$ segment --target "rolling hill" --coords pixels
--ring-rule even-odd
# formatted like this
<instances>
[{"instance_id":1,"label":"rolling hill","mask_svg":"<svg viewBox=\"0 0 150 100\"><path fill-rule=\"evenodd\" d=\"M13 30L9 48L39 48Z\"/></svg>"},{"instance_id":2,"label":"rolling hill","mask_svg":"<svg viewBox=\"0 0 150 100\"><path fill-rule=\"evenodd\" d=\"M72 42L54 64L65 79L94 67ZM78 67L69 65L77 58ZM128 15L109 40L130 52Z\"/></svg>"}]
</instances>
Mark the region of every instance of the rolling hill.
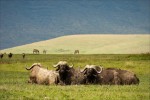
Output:
<instances>
[{"instance_id":1,"label":"rolling hill","mask_svg":"<svg viewBox=\"0 0 150 100\"><path fill-rule=\"evenodd\" d=\"M118 35L120 34L111 35L113 34L101 34L99 35L95 34L91 35L88 34L84 35L72 35L64 36L52 39L47 40L24 45L11 48L2 50L0 52L2 53L6 52L7 53L11 52L15 54L26 53L32 53L33 49L39 49L41 54L44 49L47 50L48 55L49 54L73 54L76 49L80 50L80 54L133 54L146 53L150 52L150 35L148 34L140 35L142 34L127 34L129 35L122 34Z\"/></svg>"},{"instance_id":2,"label":"rolling hill","mask_svg":"<svg viewBox=\"0 0 150 100\"><path fill-rule=\"evenodd\" d=\"M150 0L0 0L0 50L31 43L51 39L66 35L75 35L76 33L85 34L90 33L90 34L94 33L113 34L124 34L128 33L143 34L150 34Z\"/></svg>"}]
</instances>

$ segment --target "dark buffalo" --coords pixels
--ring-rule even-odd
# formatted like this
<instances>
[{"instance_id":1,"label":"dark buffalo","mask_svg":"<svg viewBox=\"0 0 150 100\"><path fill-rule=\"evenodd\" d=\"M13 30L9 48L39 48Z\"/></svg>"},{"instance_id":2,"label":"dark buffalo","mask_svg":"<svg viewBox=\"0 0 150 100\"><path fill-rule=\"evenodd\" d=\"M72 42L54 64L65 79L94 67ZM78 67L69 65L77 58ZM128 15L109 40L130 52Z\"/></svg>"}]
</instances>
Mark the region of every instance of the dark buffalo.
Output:
<instances>
[{"instance_id":1,"label":"dark buffalo","mask_svg":"<svg viewBox=\"0 0 150 100\"><path fill-rule=\"evenodd\" d=\"M25 57L25 53L22 53L23 60Z\"/></svg>"},{"instance_id":2,"label":"dark buffalo","mask_svg":"<svg viewBox=\"0 0 150 100\"><path fill-rule=\"evenodd\" d=\"M9 53L8 56L10 58L12 58L13 54L11 53Z\"/></svg>"},{"instance_id":3,"label":"dark buffalo","mask_svg":"<svg viewBox=\"0 0 150 100\"><path fill-rule=\"evenodd\" d=\"M55 70L59 72L60 79L59 77L60 81L60 84L63 85L79 84L83 84L84 82L83 78L84 79L82 72L81 74L80 71L81 70L75 70L73 67L73 65L71 66L68 65L66 61L60 61L55 65L53 66L58 69Z\"/></svg>"},{"instance_id":4,"label":"dark buffalo","mask_svg":"<svg viewBox=\"0 0 150 100\"><path fill-rule=\"evenodd\" d=\"M1 60L3 58L4 54L1 53L0 56Z\"/></svg>"},{"instance_id":5,"label":"dark buffalo","mask_svg":"<svg viewBox=\"0 0 150 100\"><path fill-rule=\"evenodd\" d=\"M115 68L106 68L109 70L114 70L118 72L120 74L118 75L121 81L120 82L121 85L128 85L135 84L139 84L139 78L136 76L137 75L132 72L125 70L123 70Z\"/></svg>"},{"instance_id":6,"label":"dark buffalo","mask_svg":"<svg viewBox=\"0 0 150 100\"><path fill-rule=\"evenodd\" d=\"M106 84L108 85L117 84L115 85L120 84L120 80L118 76L118 72L114 70L110 70L104 69L101 67L94 65L86 65L84 69L82 69L84 70L80 72L84 73L84 79L86 80L86 84Z\"/></svg>"}]
</instances>

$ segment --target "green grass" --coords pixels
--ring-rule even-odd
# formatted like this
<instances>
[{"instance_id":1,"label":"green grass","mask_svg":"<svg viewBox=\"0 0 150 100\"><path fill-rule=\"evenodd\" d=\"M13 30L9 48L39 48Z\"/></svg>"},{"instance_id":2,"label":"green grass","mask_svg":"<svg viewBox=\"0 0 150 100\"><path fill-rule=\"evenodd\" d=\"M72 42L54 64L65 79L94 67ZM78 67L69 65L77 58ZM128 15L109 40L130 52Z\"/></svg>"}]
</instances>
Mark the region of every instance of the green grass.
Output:
<instances>
[{"instance_id":1,"label":"green grass","mask_svg":"<svg viewBox=\"0 0 150 100\"><path fill-rule=\"evenodd\" d=\"M149 48L150 46L150 35L148 34L143 34L145 35L139 34L115 34L117 35L109 34L95 34L91 35L85 34L87 35L72 35L59 37L57 38L44 41L37 42L29 44L16 47L10 48L3 50L0 51L0 52L5 53L3 52L9 53L11 52L16 54L20 54L25 53L32 54L33 49L37 49L41 51L40 52L42 55L44 49L46 49L48 54L73 54L76 49L80 50L80 54L135 54L146 53L150 52Z\"/></svg>"},{"instance_id":2,"label":"green grass","mask_svg":"<svg viewBox=\"0 0 150 100\"><path fill-rule=\"evenodd\" d=\"M120 54L112 55L114 54L92 55L52 55L54 54L46 55L26 55L26 59L22 59L22 56L18 54L19 55L14 55L12 59L8 59L5 54L4 59L0 59L0 100L33 100L37 99L42 100L149 100L150 95L149 84L150 76L149 78L150 72L150 55L146 54L134 54L130 55L126 54ZM92 64L101 65L105 67L105 68L112 67L124 69L132 71L136 73L140 80L140 85L121 86L111 85L113 86L105 85L81 85L61 86L51 85L51 86L32 84L27 83L28 78L29 76L29 72L25 70L25 66L31 66L33 63L38 62L42 64L45 68L48 67L48 69L55 69L51 66L56 63L60 60L64 60L68 61L69 65L73 63L75 68L81 67L82 68L87 64Z\"/></svg>"}]
</instances>

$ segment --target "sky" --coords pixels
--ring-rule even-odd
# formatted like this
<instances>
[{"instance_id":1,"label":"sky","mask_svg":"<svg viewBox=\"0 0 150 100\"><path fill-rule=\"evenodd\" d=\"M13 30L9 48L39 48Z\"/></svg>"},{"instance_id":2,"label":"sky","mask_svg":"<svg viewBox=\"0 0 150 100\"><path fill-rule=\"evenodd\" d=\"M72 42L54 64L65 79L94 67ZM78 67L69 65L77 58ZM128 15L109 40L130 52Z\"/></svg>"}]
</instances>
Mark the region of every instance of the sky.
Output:
<instances>
[{"instance_id":1,"label":"sky","mask_svg":"<svg viewBox=\"0 0 150 100\"><path fill-rule=\"evenodd\" d=\"M2 49L38 41L45 40L57 37L66 35L79 34L150 34L150 0L0 0L0 49Z\"/></svg>"}]
</instances>

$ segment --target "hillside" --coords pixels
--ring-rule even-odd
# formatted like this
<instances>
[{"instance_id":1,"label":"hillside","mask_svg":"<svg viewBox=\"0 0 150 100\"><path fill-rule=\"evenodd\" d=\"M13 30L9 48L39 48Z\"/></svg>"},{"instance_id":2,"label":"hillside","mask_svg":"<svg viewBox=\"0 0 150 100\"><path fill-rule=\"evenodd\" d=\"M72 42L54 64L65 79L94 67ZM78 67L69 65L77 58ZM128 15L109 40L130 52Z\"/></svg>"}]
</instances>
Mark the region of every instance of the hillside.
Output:
<instances>
[{"instance_id":1,"label":"hillside","mask_svg":"<svg viewBox=\"0 0 150 100\"><path fill-rule=\"evenodd\" d=\"M75 35L75 33L85 34L90 33L90 34L95 33L101 33L105 34L109 33L114 34L124 34L128 33L143 34L150 34L150 0L0 0L0 50L18 46L27 44L40 41L51 39L62 36L67 35Z\"/></svg>"},{"instance_id":2,"label":"hillside","mask_svg":"<svg viewBox=\"0 0 150 100\"><path fill-rule=\"evenodd\" d=\"M76 49L80 50L80 54L128 54L145 53L150 52L150 35L146 34L144 35L138 34L130 35L132 34L124 35L114 35L110 34L104 35L105 34L98 35L94 34L96 35L74 35L64 36L48 40L24 45L11 48L2 50L0 52L2 53L6 52L7 53L11 52L16 54L25 53L32 53L33 49L39 49L41 54L44 49L47 50L48 55L49 54L73 54Z\"/></svg>"}]
</instances>

